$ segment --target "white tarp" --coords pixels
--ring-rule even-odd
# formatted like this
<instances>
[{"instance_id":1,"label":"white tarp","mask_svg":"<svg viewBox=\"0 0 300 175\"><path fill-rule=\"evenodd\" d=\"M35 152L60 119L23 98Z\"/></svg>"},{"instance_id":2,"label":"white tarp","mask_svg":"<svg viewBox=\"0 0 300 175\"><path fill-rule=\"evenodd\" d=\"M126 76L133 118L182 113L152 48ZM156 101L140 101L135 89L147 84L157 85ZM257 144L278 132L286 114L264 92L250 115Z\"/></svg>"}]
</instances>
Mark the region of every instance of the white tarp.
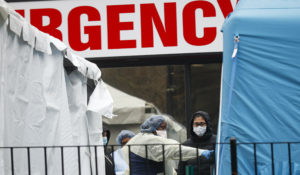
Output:
<instances>
[{"instance_id":1,"label":"white tarp","mask_svg":"<svg viewBox=\"0 0 300 175\"><path fill-rule=\"evenodd\" d=\"M103 119L104 123L109 124L140 124L144 122L147 117L146 116L145 110L147 103L149 107L149 108L155 108L153 105L148 103L144 100L134 96L128 94L114 87L107 84L106 83L107 88L112 96L114 100L113 114L118 115L112 119L113 120L106 118Z\"/></svg>"},{"instance_id":2,"label":"white tarp","mask_svg":"<svg viewBox=\"0 0 300 175\"><path fill-rule=\"evenodd\" d=\"M111 139L108 144L116 144L115 138L116 138L120 131L125 129L130 130L136 133L140 132L140 125L149 117L154 114L160 114L164 116L167 120L168 126L167 128L168 132L168 137L176 140L182 142L186 140L186 129L183 125L179 123L171 116L164 114L162 114L156 106L140 98L133 96L107 84L106 84L109 91L114 101L113 113L117 116L111 119L107 118L103 118L103 122L109 129L111 133Z\"/></svg>"},{"instance_id":3,"label":"white tarp","mask_svg":"<svg viewBox=\"0 0 300 175\"><path fill-rule=\"evenodd\" d=\"M58 40L46 34L39 31L34 27L29 24L3 1L0 0L0 139L0 175L4 175L11 174L11 167L10 150L2 147L62 146L66 145L70 146L79 145L98 145L102 144L102 120L101 116L112 117L112 99L103 83L100 79L101 73L97 66L69 52L65 45ZM73 148L69 147L64 149L64 175L75 175L79 174L78 167L78 160L77 147ZM43 148L30 148L30 163L31 175L45 174L44 152ZM48 174L53 174L58 175L62 174L61 152L60 148L47 148L47 164ZM28 174L28 164L27 149L23 148L14 148L14 175ZM80 148L81 168L81 174L88 175L95 171L95 156L94 152L87 148ZM98 174L105 174L103 150L99 147L97 156L98 160ZM96 88L87 102L87 78L94 80ZM77 69L67 73L64 67L64 59L68 59Z\"/></svg>"}]
</instances>

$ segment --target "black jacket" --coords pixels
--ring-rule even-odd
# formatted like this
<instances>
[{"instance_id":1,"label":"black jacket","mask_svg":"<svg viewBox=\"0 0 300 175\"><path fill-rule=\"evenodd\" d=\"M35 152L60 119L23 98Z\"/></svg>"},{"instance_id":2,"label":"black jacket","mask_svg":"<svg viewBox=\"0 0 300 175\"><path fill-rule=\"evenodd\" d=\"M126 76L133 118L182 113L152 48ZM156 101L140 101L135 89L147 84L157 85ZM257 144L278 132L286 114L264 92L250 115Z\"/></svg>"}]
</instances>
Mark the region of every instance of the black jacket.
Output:
<instances>
[{"instance_id":1,"label":"black jacket","mask_svg":"<svg viewBox=\"0 0 300 175\"><path fill-rule=\"evenodd\" d=\"M110 156L111 151L110 151L108 146L107 146L106 144L104 148L105 156L105 165L106 175L115 175L115 173L113 161L111 155ZM103 132L105 131L107 132L107 145L108 143L110 139L110 132L108 128L103 128Z\"/></svg>"},{"instance_id":2,"label":"black jacket","mask_svg":"<svg viewBox=\"0 0 300 175\"><path fill-rule=\"evenodd\" d=\"M199 111L195 113L194 113L190 122L190 131L191 137L186 140L183 144L183 145L203 149L214 150L215 148L216 139L216 135L213 134L212 131L211 123L209 115L205 112L203 111ZM210 165L213 165L214 161L214 155L212 155L210 159L207 159L201 156L195 159L193 159L183 162L183 161L179 163L178 170L178 175L187 175L185 174L186 170L186 167L191 166L193 167L195 175L209 175L210 173ZM200 116L202 116L205 120L207 124L207 128L205 134L201 137L197 136L193 131L193 124L194 118Z\"/></svg>"},{"instance_id":3,"label":"black jacket","mask_svg":"<svg viewBox=\"0 0 300 175\"><path fill-rule=\"evenodd\" d=\"M105 155L105 165L106 175L116 175L115 173L112 157L109 155Z\"/></svg>"}]
</instances>

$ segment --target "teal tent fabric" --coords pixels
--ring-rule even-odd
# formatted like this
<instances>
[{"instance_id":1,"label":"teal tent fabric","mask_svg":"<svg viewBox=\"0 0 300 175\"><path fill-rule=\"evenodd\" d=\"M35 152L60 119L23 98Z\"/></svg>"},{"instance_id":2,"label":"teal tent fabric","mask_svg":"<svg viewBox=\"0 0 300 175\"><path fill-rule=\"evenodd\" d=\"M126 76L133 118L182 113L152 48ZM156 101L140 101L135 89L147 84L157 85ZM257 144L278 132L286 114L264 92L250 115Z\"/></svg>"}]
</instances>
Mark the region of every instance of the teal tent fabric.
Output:
<instances>
[{"instance_id":1,"label":"teal tent fabric","mask_svg":"<svg viewBox=\"0 0 300 175\"><path fill-rule=\"evenodd\" d=\"M237 138L238 170L239 174L255 174L255 169L254 144L244 144L249 143L257 142L256 149L256 162L257 174L271 174L274 168L274 174L289 174L290 168L293 174L300 174L300 144L293 143L289 146L286 142L300 142L300 1L294 0L240 0L234 10L226 19L222 28L224 44L222 75L221 103L218 136L218 142L229 143L230 138L233 137ZM217 173L222 175L231 173L230 149L229 145L223 144L217 147ZM235 46L234 37L239 35L236 57L232 59ZM275 143L272 146L266 142L282 142L281 144ZM291 156L289 165L289 152Z\"/></svg>"}]
</instances>

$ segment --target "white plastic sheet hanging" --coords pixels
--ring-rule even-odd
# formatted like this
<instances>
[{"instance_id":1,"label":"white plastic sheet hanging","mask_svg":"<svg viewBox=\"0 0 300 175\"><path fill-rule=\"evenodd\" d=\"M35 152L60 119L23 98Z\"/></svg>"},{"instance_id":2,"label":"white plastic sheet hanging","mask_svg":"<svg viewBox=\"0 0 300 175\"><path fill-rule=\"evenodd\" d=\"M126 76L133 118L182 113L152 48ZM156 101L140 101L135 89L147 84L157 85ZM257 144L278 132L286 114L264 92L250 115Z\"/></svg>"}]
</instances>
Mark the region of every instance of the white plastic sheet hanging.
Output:
<instances>
[{"instance_id":1,"label":"white plastic sheet hanging","mask_svg":"<svg viewBox=\"0 0 300 175\"><path fill-rule=\"evenodd\" d=\"M115 117L114 116L111 111L113 110L113 102L112 98L109 93L105 85L101 80L96 86L96 87L94 91L90 97L90 101L88 106L88 110L94 112L104 114L102 115L106 117L109 118ZM101 99L102 103L99 103L99 99Z\"/></svg>"},{"instance_id":2,"label":"white plastic sheet hanging","mask_svg":"<svg viewBox=\"0 0 300 175\"><path fill-rule=\"evenodd\" d=\"M46 34L39 31L28 23L17 14L14 10L9 8L6 3L0 0L0 104L0 146L23 146L86 145L90 144L101 145L102 123L102 116L112 117L112 101L109 93L99 81L101 77L101 72L95 64L89 62L83 58L72 54L72 57L68 57L77 69L68 75L65 70L63 64L66 54L66 46L58 40ZM88 175L94 172L95 166L91 161L97 156L99 164L98 166L99 174L105 174L104 169L103 149L99 148L96 156L90 149L82 149L80 154L81 158L81 166L82 174ZM68 148L64 150L64 173L67 175L78 175L78 167L77 149ZM47 149L48 159L48 173L60 175L62 171L60 162L61 154L60 149L51 148ZM31 174L44 174L45 170L43 156L43 151L38 149L31 149ZM15 151L14 157L15 161L14 170L16 175L23 174L28 171L27 160L27 149L20 149ZM11 174L10 161L10 155L8 151L0 150L0 175L5 174ZM97 85L88 105L87 103L87 78L93 79ZM50 47L52 42L54 47Z\"/></svg>"}]
</instances>

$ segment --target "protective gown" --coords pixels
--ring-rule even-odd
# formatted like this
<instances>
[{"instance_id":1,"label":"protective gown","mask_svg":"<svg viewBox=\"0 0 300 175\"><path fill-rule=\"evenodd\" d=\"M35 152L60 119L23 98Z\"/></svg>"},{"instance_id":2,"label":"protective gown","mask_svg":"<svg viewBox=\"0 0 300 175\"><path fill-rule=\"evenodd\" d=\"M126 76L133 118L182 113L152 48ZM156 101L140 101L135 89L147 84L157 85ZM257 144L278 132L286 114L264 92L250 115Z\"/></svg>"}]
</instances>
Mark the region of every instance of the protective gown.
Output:
<instances>
[{"instance_id":1,"label":"protective gown","mask_svg":"<svg viewBox=\"0 0 300 175\"><path fill-rule=\"evenodd\" d=\"M114 152L113 153L113 157L115 165L115 171L116 175L124 175L124 173L128 167L128 165L125 161L122 155L121 151L121 147ZM122 130L118 135L116 139L117 144L120 145L122 144L122 139L127 138L125 137L131 138L135 136L135 133L131 132L133 131L126 130Z\"/></svg>"},{"instance_id":2,"label":"protective gown","mask_svg":"<svg viewBox=\"0 0 300 175\"><path fill-rule=\"evenodd\" d=\"M204 150L185 146L180 146L176 140L164 138L153 134L154 133L139 133L134 137L121 149L123 157L127 163L130 167L126 170L125 175L129 174L131 168L131 175L142 175L146 174L150 175L159 174L162 172L164 167L166 175L172 175L176 174L175 170L170 166L170 160L180 160L180 156L183 161L195 158L201 155ZM150 162L146 165L146 169L142 170L140 165L140 164L136 162L140 161L146 162ZM133 158L136 160L135 163L131 163ZM129 164L129 155L131 160L130 164ZM148 168L148 173L145 172ZM161 171L155 172L160 169ZM145 152L147 148L147 153ZM165 162L165 164L162 163Z\"/></svg>"}]
</instances>

